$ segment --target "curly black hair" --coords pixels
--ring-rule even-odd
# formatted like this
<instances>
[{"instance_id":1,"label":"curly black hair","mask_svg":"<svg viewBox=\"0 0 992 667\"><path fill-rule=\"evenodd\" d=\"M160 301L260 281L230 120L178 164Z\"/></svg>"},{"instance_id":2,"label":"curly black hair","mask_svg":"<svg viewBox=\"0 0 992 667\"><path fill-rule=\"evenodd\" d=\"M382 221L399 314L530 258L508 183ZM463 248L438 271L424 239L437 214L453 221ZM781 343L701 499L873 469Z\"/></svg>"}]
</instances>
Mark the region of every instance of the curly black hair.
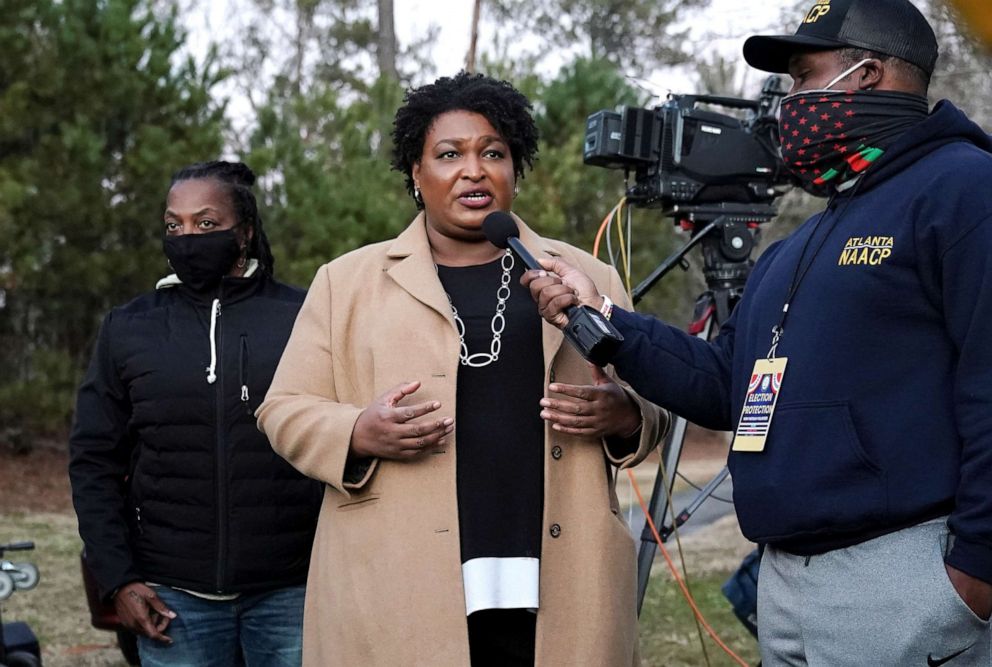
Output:
<instances>
[{"instance_id":1,"label":"curly black hair","mask_svg":"<svg viewBox=\"0 0 992 667\"><path fill-rule=\"evenodd\" d=\"M509 146L516 176L522 179L526 168L531 168L538 152L538 129L531 115L532 106L527 98L509 83L480 74L471 74L463 71L452 77L441 77L434 82L406 92L403 105L397 110L393 125L393 151L392 168L406 175L406 188L413 197L414 185L412 174L413 165L420 161L423 152L424 142L432 124L438 116L451 111L469 111L484 116ZM414 197L418 210L424 205Z\"/></svg>"},{"instance_id":2,"label":"curly black hair","mask_svg":"<svg viewBox=\"0 0 992 667\"><path fill-rule=\"evenodd\" d=\"M256 180L256 175L248 166L241 162L212 161L197 163L182 168L173 175L170 188L179 182L190 180L212 179L222 184L231 198L238 224L254 230L248 248L247 256L258 260L262 270L266 271L270 276L274 276L274 261L268 239L263 229L261 217L258 210L257 201L252 188Z\"/></svg>"}]
</instances>

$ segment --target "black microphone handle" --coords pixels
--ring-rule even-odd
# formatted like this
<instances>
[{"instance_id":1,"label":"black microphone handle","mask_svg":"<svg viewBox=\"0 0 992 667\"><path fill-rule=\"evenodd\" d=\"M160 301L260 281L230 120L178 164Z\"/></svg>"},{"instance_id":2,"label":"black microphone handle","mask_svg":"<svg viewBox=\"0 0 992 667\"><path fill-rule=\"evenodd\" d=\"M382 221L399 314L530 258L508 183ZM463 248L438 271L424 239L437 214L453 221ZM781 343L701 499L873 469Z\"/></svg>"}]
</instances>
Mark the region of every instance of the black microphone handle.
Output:
<instances>
[{"instance_id":1,"label":"black microphone handle","mask_svg":"<svg viewBox=\"0 0 992 667\"><path fill-rule=\"evenodd\" d=\"M512 250L520 259L529 270L544 270L543 268L521 242L518 237L512 236L507 238L507 243ZM566 316L571 320L575 317L578 306L573 305L566 307L565 312Z\"/></svg>"},{"instance_id":2,"label":"black microphone handle","mask_svg":"<svg viewBox=\"0 0 992 667\"><path fill-rule=\"evenodd\" d=\"M522 261L529 270L542 270L543 268L520 241L518 237L512 236L507 238L507 243L512 250Z\"/></svg>"}]
</instances>

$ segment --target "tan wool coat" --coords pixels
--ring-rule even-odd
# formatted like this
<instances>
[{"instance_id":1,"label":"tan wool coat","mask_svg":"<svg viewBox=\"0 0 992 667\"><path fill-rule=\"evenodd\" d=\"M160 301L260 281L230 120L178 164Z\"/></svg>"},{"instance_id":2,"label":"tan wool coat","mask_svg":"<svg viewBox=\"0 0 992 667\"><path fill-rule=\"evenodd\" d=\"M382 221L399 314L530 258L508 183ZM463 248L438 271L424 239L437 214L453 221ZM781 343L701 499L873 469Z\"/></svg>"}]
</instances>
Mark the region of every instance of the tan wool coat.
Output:
<instances>
[{"instance_id":1,"label":"tan wool coat","mask_svg":"<svg viewBox=\"0 0 992 667\"><path fill-rule=\"evenodd\" d=\"M459 340L449 303L436 274L422 213L397 239L360 248L322 267L317 273L266 398L258 412L259 424L279 453L305 474L327 484L312 554L304 621L304 664L310 667L357 666L467 667L470 662L461 567L456 482L457 439L449 436L445 451L411 462L376 460L360 479L344 481L351 431L361 411L385 391L405 381L420 380L423 386L405 402L441 401L440 415L455 416ZM663 436L669 421L661 409L632 394L640 407L644 423L637 452L617 461L601 441L562 434L545 426L545 491L536 648L536 667L626 667L638 664L635 545L618 507L614 470L639 463ZM537 257L559 256L587 272L618 305L628 303L615 270L567 244L541 238L519 221L522 242ZM543 323L545 382L592 384L589 367L553 326Z\"/></svg>"}]
</instances>

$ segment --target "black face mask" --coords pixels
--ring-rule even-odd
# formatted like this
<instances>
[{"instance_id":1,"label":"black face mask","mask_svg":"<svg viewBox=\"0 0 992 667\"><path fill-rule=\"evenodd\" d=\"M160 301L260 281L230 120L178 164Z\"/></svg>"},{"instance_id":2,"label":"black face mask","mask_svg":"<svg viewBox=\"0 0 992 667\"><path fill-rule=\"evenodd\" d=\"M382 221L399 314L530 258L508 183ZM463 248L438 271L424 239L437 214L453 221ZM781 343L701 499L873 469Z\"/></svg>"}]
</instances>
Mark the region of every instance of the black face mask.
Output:
<instances>
[{"instance_id":1,"label":"black face mask","mask_svg":"<svg viewBox=\"0 0 992 667\"><path fill-rule=\"evenodd\" d=\"M164 237L163 244L164 253L181 281L186 285L197 291L205 291L216 287L220 282L221 278L229 273L242 252L239 240L233 228L215 232Z\"/></svg>"}]
</instances>

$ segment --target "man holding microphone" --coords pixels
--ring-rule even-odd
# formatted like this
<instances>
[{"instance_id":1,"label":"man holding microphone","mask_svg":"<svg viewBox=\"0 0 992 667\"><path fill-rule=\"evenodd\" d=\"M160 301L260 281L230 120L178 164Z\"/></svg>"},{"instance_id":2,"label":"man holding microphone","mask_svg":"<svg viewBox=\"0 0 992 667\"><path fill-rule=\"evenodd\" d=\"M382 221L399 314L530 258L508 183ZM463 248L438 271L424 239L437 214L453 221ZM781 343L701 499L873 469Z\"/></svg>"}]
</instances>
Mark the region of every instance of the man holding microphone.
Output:
<instances>
[{"instance_id":1,"label":"man holding microphone","mask_svg":"<svg viewBox=\"0 0 992 667\"><path fill-rule=\"evenodd\" d=\"M587 276L561 261L542 261L545 271L529 271L524 277L546 320L563 327L566 307L579 303L603 310L626 339L610 362L639 394L705 427L736 432L729 459L738 518L745 537L766 545L759 580L758 626L763 665L989 665L992 600L992 288L992 140L947 100L929 110L926 92L939 53L933 29L909 0L812 0L794 36L753 36L744 45L745 60L762 71L790 73L795 83L782 105L780 124L782 158L810 193L829 198L826 208L759 257L739 306L714 340L708 343L652 318L613 308Z\"/></svg>"}]
</instances>

